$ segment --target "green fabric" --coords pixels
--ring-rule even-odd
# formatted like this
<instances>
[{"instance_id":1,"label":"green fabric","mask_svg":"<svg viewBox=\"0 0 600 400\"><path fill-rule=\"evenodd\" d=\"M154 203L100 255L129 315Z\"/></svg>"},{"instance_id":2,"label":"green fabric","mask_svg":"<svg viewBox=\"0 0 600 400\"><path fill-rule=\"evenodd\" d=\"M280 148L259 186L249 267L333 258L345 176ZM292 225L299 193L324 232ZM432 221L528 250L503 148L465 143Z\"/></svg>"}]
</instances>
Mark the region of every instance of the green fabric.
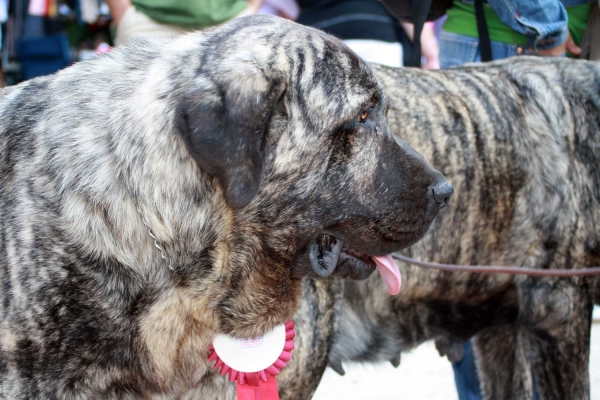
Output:
<instances>
[{"instance_id":1,"label":"green fabric","mask_svg":"<svg viewBox=\"0 0 600 400\"><path fill-rule=\"evenodd\" d=\"M475 10L474 5L468 5L460 1L454 1L453 5L447 12L448 17L442 28L446 31L472 37L478 37ZM519 45L527 45L528 41L526 36L515 31L500 21L498 17L489 5L484 4L484 11L491 41ZM576 44L579 45L586 27L588 17L590 12L591 4L585 4L571 7L566 7L568 18L568 27L572 37Z\"/></svg>"},{"instance_id":2,"label":"green fabric","mask_svg":"<svg viewBox=\"0 0 600 400\"><path fill-rule=\"evenodd\" d=\"M133 0L132 3L138 10L157 22L164 24L193 29L198 29L222 23L234 17L239 14L249 6L246 0Z\"/></svg>"},{"instance_id":3,"label":"green fabric","mask_svg":"<svg viewBox=\"0 0 600 400\"><path fill-rule=\"evenodd\" d=\"M591 4L585 4L585 5L569 7L566 8L568 16L568 25L571 36L576 44L580 45L582 39L586 28L591 9Z\"/></svg>"}]
</instances>

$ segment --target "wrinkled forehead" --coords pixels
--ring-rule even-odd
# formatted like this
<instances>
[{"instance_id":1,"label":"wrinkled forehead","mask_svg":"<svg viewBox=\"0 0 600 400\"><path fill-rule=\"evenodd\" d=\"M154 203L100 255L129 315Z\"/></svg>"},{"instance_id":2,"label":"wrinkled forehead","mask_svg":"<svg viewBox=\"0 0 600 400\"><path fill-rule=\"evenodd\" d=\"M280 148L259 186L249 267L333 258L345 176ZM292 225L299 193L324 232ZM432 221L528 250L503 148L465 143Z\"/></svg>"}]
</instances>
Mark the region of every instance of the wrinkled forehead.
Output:
<instances>
[{"instance_id":1,"label":"wrinkled forehead","mask_svg":"<svg viewBox=\"0 0 600 400\"><path fill-rule=\"evenodd\" d=\"M322 107L329 112L335 112L336 114L353 113L366 106L375 106L382 100L383 94L377 80L369 66L362 60L341 41L320 31L309 29L303 37L304 41L291 39L289 47L285 52L290 56L294 72L291 77L293 81L297 82L298 88L307 98L312 106Z\"/></svg>"},{"instance_id":2,"label":"wrinkled forehead","mask_svg":"<svg viewBox=\"0 0 600 400\"><path fill-rule=\"evenodd\" d=\"M267 16L253 16L239 19L213 31L206 40L216 45L211 47L219 48L219 69L227 68L234 69L239 68L240 63L251 64L263 71L266 76L275 70L287 75L288 91L294 96L298 96L297 100L309 102L311 109L319 108L325 112L334 112L338 115L348 113L354 113L368 103L376 104L381 100L382 94L379 84L370 67L353 52L340 40L322 31L279 18Z\"/></svg>"}]
</instances>

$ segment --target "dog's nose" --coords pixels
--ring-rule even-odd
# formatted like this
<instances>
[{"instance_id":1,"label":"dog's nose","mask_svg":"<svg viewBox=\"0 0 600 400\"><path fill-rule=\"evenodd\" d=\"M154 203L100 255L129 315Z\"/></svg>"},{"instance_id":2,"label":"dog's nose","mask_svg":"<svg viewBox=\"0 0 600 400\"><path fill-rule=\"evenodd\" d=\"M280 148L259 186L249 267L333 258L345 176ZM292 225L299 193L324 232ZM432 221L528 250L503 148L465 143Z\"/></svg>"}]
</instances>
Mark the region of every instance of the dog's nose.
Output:
<instances>
[{"instance_id":1,"label":"dog's nose","mask_svg":"<svg viewBox=\"0 0 600 400\"><path fill-rule=\"evenodd\" d=\"M431 186L431 189L433 193L433 197L435 201L438 205L441 208L445 207L450 199L454 192L454 188L449 182L444 179Z\"/></svg>"}]
</instances>

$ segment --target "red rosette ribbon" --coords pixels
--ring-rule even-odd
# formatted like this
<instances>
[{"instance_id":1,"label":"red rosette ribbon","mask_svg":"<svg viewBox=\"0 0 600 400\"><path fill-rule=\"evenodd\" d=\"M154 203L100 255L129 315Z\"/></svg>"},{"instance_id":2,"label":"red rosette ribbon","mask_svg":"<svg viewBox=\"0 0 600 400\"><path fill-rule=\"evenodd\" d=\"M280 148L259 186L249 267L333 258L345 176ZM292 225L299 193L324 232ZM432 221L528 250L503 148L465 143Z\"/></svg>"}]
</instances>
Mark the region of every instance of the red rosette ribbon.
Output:
<instances>
[{"instance_id":1,"label":"red rosette ribbon","mask_svg":"<svg viewBox=\"0 0 600 400\"><path fill-rule=\"evenodd\" d=\"M274 379L287 364L291 358L294 347L295 332L293 319L285 323L285 341L280 354L274 362L266 368L256 372L249 372L239 371L231 367L224 362L211 344L209 351L208 362L216 361L213 368L217 369L222 376L228 375L229 381L236 383L237 400L279 400L276 379Z\"/></svg>"}]
</instances>

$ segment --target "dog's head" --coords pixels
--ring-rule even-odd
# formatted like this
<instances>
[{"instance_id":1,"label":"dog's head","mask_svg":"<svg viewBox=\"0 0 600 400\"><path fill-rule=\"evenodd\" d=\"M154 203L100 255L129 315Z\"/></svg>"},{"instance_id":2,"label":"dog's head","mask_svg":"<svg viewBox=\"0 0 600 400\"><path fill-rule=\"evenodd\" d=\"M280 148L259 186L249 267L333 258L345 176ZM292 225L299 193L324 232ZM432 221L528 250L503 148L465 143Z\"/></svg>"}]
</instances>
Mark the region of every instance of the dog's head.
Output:
<instances>
[{"instance_id":1,"label":"dog's head","mask_svg":"<svg viewBox=\"0 0 600 400\"><path fill-rule=\"evenodd\" d=\"M319 31L277 18L258 16L240 19L208 33L203 39L199 66L179 90L174 123L199 168L216 182L215 190L220 190L232 219L223 271L228 287L219 303L220 329L235 334L255 334L290 317L293 313L299 293L299 278L309 275L325 277L331 275L355 279L367 278L375 269L374 256L384 256L408 246L420 239L453 192L451 185L418 154L391 133L386 121L386 98L370 68L341 42Z\"/></svg>"}]
</instances>

